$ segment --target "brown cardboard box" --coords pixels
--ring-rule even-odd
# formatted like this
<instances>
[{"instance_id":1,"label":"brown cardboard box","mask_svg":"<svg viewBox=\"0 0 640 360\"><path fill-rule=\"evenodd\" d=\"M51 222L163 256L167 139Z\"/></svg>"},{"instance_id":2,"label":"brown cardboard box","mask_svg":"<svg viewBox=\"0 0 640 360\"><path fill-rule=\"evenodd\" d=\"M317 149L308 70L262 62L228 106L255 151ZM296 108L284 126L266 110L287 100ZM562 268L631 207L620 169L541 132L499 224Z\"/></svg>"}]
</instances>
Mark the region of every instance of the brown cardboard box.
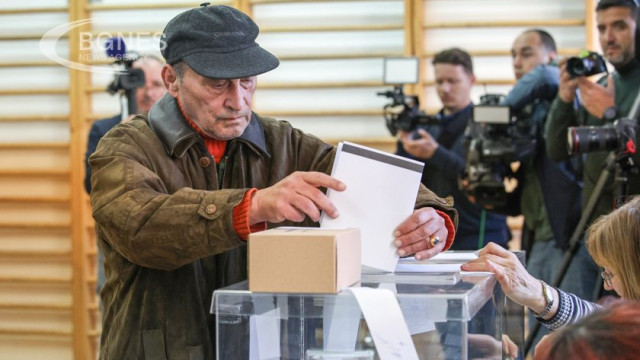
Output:
<instances>
[{"instance_id":1,"label":"brown cardboard box","mask_svg":"<svg viewBox=\"0 0 640 360\"><path fill-rule=\"evenodd\" d=\"M361 248L360 230L355 228L345 229L295 228L281 227L251 234L249 238L249 290L256 292L319 293L335 293L361 280Z\"/></svg>"}]
</instances>

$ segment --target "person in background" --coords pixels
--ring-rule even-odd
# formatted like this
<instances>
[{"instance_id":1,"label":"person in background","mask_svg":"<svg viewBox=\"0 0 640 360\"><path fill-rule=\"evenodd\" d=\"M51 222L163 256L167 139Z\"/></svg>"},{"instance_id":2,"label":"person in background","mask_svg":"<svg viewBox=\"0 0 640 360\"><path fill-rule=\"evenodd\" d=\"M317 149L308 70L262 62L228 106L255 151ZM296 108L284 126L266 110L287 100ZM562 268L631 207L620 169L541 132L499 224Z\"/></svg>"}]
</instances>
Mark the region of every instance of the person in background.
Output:
<instances>
[{"instance_id":1,"label":"person in background","mask_svg":"<svg viewBox=\"0 0 640 360\"><path fill-rule=\"evenodd\" d=\"M162 81L161 70L164 63L161 59L149 55L145 55L132 63L132 67L140 69L144 72L145 83L143 86L136 89L137 108L139 113L148 113L154 103L162 97L166 90ZM92 172L89 163L89 158L95 151L98 143L103 136L112 128L123 121L121 113L110 118L96 120L92 125L89 133L85 158L85 189L89 195L91 191L91 176ZM135 114L132 114L126 121L130 120Z\"/></svg>"},{"instance_id":2,"label":"person in background","mask_svg":"<svg viewBox=\"0 0 640 360\"><path fill-rule=\"evenodd\" d=\"M537 346L534 360L636 360L640 351L640 302L621 302L613 305L609 308L602 309L544 338Z\"/></svg>"},{"instance_id":3,"label":"person in background","mask_svg":"<svg viewBox=\"0 0 640 360\"><path fill-rule=\"evenodd\" d=\"M280 225L316 226L322 212L334 218L341 214L322 190L343 191L348 185L330 176L336 149L318 138L294 128L287 122L260 116L251 110L258 76L279 66L277 58L254 42L260 30L249 16L229 6L204 4L200 7L182 12L167 23L159 42L166 63L162 69L162 77L167 93L153 105L150 111L114 128L104 136L90 160L93 171L91 201L100 249L104 252L107 281L100 295L104 305L100 351L100 359L148 358L179 359L214 359L216 355L216 321L210 313L213 290L247 280L247 241L249 234ZM420 186L414 212L394 230L393 243L399 256L414 254L417 259L429 258L448 248L454 240L457 214L451 203ZM248 354L238 354L239 344L246 343L246 336L226 336L235 352L230 358L248 358ZM285 357L301 359L305 354L289 353Z\"/></svg>"},{"instance_id":4,"label":"person in background","mask_svg":"<svg viewBox=\"0 0 640 360\"><path fill-rule=\"evenodd\" d=\"M161 76L161 69L164 63L158 58L146 55L133 62L132 67L141 69L144 72L145 82L144 86L137 88L136 93L137 107L140 113L147 113L155 102L162 97L165 91ZM85 157L85 189L89 195L91 192L91 177L92 173L89 161L90 156L94 153L101 138L112 128L123 121L121 113L110 118L97 120L93 123L89 132ZM105 282L104 263L104 256L98 248L97 257L97 277L96 290L98 295Z\"/></svg>"},{"instance_id":5,"label":"person in background","mask_svg":"<svg viewBox=\"0 0 640 360\"><path fill-rule=\"evenodd\" d=\"M600 305L582 299L577 296L552 287L528 273L514 254L494 244L489 244L479 252L478 258L461 265L461 271L489 271L493 273L507 296L517 303L527 307L539 316L535 318L550 329L554 330L577 321L590 313L602 308ZM612 212L597 219L587 230L587 248L596 263L604 269L601 273L605 288L616 292L623 300L640 301L640 232L640 196L635 196L629 202Z\"/></svg>"},{"instance_id":6,"label":"person in background","mask_svg":"<svg viewBox=\"0 0 640 360\"><path fill-rule=\"evenodd\" d=\"M551 159L558 161L569 159L584 159L582 174L584 189L581 200L583 207L587 205L592 196L596 196L595 188L606 162L609 151L596 151L572 155L568 151L568 128L576 126L612 126L615 120L628 115L640 88L640 63L636 57L636 21L638 13L638 2L630 0L600 0L596 7L596 20L600 42L604 57L615 69L613 73L600 78L596 83L583 76L572 77L568 72L566 61L560 61L560 81L558 94L552 104L546 124L547 151ZM587 226L600 216L609 212L628 195L640 194L640 174L632 172L628 174L626 194L622 194L622 186L616 183L616 178L621 179L620 173L610 177L597 195L594 211L586 221ZM636 167L640 162L640 152L631 153L627 152ZM583 273L583 279L592 278L594 283L598 273L591 270ZM576 258L583 257L584 245L582 240ZM640 132L636 131L635 142L640 141ZM599 285L595 290L600 290Z\"/></svg>"},{"instance_id":7,"label":"person in background","mask_svg":"<svg viewBox=\"0 0 640 360\"><path fill-rule=\"evenodd\" d=\"M465 168L465 129L472 120L472 112L471 91L475 82L471 57L464 49L452 48L441 51L435 55L433 60L436 90L443 107L437 115L438 124L421 125L413 132L400 131L396 154L424 162L422 183L441 197L452 196L460 218L452 250L478 250L490 241L506 247L511 235L507 226L505 216L494 213L470 202L466 195L458 186L458 178Z\"/></svg>"},{"instance_id":8,"label":"person in background","mask_svg":"<svg viewBox=\"0 0 640 360\"><path fill-rule=\"evenodd\" d=\"M517 114L517 121L528 123L533 130L529 134L535 141L535 146L528 150L529 155L519 159L520 165L515 174L517 185L513 191L507 195L507 205L501 208L494 207L495 211L502 212L509 215L523 215L522 248L527 251L527 269L534 276L550 284L556 278L563 262L564 252L569 247L569 240L580 216L579 198L581 193L581 184L579 178L579 164L568 161L558 163L550 160L545 150L544 125L551 102L557 94L559 78L559 69L553 64L557 53L555 41L549 33L541 29L527 29L514 39L511 51L513 70L517 81L513 88L499 104L509 106L512 113ZM563 290L571 292L585 299L590 299L595 283L597 268L586 252L582 251L574 258L560 286ZM534 345L548 331L543 328L534 341ZM529 313L530 327L535 325L534 315ZM525 146L530 146L534 142L527 141ZM524 149L518 152L525 153Z\"/></svg>"}]
</instances>

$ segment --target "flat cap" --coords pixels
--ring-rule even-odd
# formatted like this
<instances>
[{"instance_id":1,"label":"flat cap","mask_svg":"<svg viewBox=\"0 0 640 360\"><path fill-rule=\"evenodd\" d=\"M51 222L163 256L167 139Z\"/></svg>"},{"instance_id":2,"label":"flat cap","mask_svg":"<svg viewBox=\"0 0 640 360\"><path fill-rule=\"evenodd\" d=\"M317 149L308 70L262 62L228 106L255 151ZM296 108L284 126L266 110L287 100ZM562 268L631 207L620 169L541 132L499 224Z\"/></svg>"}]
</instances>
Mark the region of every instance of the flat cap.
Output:
<instances>
[{"instance_id":1,"label":"flat cap","mask_svg":"<svg viewBox=\"0 0 640 360\"><path fill-rule=\"evenodd\" d=\"M243 78L258 75L274 69L279 65L278 59L272 54L259 46L255 41L259 32L258 27L250 17L238 10L229 6L221 5L209 6L209 3L204 3L200 7L188 10L178 15L168 22L164 30L160 42L161 52L167 63L172 65L182 61L186 62L194 71L203 76L216 79L232 79Z\"/></svg>"}]
</instances>

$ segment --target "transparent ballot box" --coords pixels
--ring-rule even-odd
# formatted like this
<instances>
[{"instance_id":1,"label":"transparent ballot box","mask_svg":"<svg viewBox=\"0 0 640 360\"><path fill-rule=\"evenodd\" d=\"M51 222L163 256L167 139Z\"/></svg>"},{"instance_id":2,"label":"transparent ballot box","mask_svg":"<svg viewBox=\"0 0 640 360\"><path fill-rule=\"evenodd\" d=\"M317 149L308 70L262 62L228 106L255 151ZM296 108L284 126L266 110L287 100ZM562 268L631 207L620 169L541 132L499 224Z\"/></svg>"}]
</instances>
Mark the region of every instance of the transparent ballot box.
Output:
<instances>
[{"instance_id":1,"label":"transparent ballot box","mask_svg":"<svg viewBox=\"0 0 640 360\"><path fill-rule=\"evenodd\" d=\"M372 335L356 299L350 291L343 291L337 294L309 294L253 293L247 290L247 281L214 291L211 312L215 314L216 328L216 348L218 360L240 359L274 359L335 360L339 359L360 360L379 359ZM363 275L361 283L355 286L389 289L395 293L412 340L420 359L503 359L503 340L513 342L522 355L524 310L507 299L493 276L487 273L382 273Z\"/></svg>"}]
</instances>

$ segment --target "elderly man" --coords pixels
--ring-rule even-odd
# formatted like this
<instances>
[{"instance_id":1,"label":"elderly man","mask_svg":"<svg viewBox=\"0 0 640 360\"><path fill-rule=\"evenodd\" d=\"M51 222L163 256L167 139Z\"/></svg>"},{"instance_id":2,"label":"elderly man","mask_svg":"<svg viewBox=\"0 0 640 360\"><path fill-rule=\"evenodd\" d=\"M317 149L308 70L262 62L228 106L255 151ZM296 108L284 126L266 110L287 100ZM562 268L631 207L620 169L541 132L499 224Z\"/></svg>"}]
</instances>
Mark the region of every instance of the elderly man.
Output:
<instances>
[{"instance_id":1,"label":"elderly man","mask_svg":"<svg viewBox=\"0 0 640 360\"><path fill-rule=\"evenodd\" d=\"M331 145L291 127L289 123L259 116L251 108L257 75L274 69L280 62L255 42L259 29L248 16L231 7L204 5L175 16L165 27L160 46L167 63L161 71L167 94L154 105L147 116L140 116L115 128L104 137L90 162L94 170L91 199L100 248L104 251L107 282L101 294L104 306L100 359L141 358L186 359L213 359L215 355L215 322L209 311L213 290L246 279L246 238L252 232L282 224L313 225L323 212L334 218L340 214L320 188L343 191L347 185L329 176L335 153ZM450 246L455 230L456 214L450 203L421 187L416 203L417 210L395 229L394 240L399 255L415 254L418 259L430 257Z\"/></svg>"}]
</instances>

